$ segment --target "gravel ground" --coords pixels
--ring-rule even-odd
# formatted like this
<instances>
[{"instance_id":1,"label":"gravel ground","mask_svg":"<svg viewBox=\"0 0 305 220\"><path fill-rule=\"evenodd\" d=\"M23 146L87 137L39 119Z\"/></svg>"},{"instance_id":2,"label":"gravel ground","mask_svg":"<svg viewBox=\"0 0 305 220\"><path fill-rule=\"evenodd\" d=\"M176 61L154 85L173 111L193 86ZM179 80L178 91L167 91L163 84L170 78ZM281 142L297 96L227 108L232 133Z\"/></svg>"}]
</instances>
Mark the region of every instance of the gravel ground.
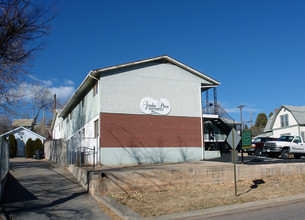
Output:
<instances>
[{"instance_id":1,"label":"gravel ground","mask_svg":"<svg viewBox=\"0 0 305 220\"><path fill-rule=\"evenodd\" d=\"M162 215L182 212L209 208L247 202L268 199L305 193L305 175L292 175L290 176L280 176L276 177L272 176L260 179L241 181L237 181L237 196L235 196L235 190L234 183L220 184L189 185L164 187L157 191L151 192L136 191L129 193L110 194L110 196L118 201L122 204L127 206L139 214L146 217L158 216Z\"/></svg>"}]
</instances>

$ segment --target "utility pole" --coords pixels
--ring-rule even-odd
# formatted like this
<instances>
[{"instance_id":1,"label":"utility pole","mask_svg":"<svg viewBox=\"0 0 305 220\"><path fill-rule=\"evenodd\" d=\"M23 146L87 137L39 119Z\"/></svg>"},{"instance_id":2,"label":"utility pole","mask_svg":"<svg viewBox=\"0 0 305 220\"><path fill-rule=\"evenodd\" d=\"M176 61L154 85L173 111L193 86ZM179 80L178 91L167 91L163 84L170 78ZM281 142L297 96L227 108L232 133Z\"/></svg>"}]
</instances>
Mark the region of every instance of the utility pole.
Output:
<instances>
[{"instance_id":1,"label":"utility pole","mask_svg":"<svg viewBox=\"0 0 305 220\"><path fill-rule=\"evenodd\" d=\"M242 118L242 111L243 107L247 106L245 105L241 105L236 107L240 109L241 126L241 133L243 131L243 127Z\"/></svg>"},{"instance_id":2,"label":"utility pole","mask_svg":"<svg viewBox=\"0 0 305 220\"><path fill-rule=\"evenodd\" d=\"M243 107L247 106L245 105L240 105L236 107L240 109L241 124L241 127L240 134L242 137L243 128L242 115L242 111ZM243 152L243 150L241 146L241 151L242 161L242 165L244 163Z\"/></svg>"}]
</instances>

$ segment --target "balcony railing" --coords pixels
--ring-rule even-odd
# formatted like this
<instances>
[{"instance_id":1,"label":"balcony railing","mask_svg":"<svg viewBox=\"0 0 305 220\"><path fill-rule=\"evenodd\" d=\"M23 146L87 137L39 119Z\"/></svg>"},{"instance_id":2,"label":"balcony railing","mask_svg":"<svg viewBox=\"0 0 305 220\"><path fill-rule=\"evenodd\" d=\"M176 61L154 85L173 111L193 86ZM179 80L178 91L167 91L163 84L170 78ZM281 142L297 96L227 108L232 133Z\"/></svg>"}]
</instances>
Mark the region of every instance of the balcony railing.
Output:
<instances>
[{"instance_id":1,"label":"balcony railing","mask_svg":"<svg viewBox=\"0 0 305 220\"><path fill-rule=\"evenodd\" d=\"M216 105L216 107L213 103L209 103L208 105L203 106L203 114L209 114L218 115L219 119L220 119L225 123L228 125L235 127L236 130L240 129L240 122L235 121L235 119L230 116L220 105Z\"/></svg>"}]
</instances>

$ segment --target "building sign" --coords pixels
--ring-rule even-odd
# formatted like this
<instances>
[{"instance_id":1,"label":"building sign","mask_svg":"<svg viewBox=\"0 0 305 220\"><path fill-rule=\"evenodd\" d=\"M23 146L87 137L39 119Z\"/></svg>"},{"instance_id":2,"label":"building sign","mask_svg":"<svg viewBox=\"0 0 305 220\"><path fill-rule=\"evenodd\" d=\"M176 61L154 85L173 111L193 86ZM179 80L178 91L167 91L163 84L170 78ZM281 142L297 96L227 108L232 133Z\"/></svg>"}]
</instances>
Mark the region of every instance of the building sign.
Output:
<instances>
[{"instance_id":1,"label":"building sign","mask_svg":"<svg viewBox=\"0 0 305 220\"><path fill-rule=\"evenodd\" d=\"M151 114L156 113L161 115L165 115L169 114L170 110L170 105L169 101L163 98L159 99L161 100L156 100L149 97L144 97L140 102L140 107L142 111L146 114Z\"/></svg>"}]
</instances>

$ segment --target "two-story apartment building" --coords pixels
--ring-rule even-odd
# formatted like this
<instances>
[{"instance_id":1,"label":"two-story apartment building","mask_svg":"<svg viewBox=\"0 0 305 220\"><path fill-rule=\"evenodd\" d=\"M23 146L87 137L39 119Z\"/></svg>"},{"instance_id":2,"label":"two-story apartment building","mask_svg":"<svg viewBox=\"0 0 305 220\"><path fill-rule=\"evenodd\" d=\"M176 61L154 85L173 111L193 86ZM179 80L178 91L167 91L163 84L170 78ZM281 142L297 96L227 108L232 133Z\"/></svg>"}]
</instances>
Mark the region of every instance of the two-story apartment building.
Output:
<instances>
[{"instance_id":1,"label":"two-story apartment building","mask_svg":"<svg viewBox=\"0 0 305 220\"><path fill-rule=\"evenodd\" d=\"M102 164L124 164L186 161L206 159L214 156L214 152L206 152L204 146L204 122L202 110L202 93L212 88L216 88L220 83L214 79L166 55L157 57L95 70L90 71L78 89L62 110L56 110L52 124L53 132L53 138L58 139L62 138L73 143L72 149L86 146L97 150L97 160Z\"/></svg>"},{"instance_id":2,"label":"two-story apartment building","mask_svg":"<svg viewBox=\"0 0 305 220\"><path fill-rule=\"evenodd\" d=\"M271 116L273 117L270 117L264 130L264 132L270 132L270 136L275 137L279 137L283 135L294 135L301 136L304 140L305 136L305 106L293 106L283 105L276 111L277 112Z\"/></svg>"}]
</instances>

